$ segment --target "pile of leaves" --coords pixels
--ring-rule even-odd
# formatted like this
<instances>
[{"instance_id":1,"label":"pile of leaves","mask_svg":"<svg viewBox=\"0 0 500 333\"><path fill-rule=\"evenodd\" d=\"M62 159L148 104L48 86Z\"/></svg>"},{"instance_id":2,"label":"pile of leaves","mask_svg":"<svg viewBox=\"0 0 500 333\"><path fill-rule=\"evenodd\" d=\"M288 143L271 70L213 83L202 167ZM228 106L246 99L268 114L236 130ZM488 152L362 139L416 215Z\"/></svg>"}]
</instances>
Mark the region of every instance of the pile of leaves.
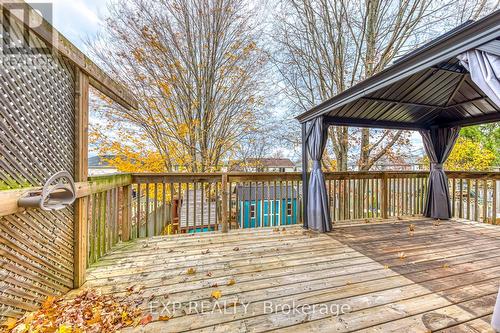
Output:
<instances>
[{"instance_id":1,"label":"pile of leaves","mask_svg":"<svg viewBox=\"0 0 500 333\"><path fill-rule=\"evenodd\" d=\"M120 298L107 295L101 295L91 290L84 290L77 297L71 300L60 299L50 296L44 301L40 309L35 312L28 313L18 320L11 318L2 324L2 328L11 333L37 332L44 333L55 332L60 333L97 332L115 332L122 328L130 326L145 325L151 321L151 316L141 317L142 313L138 306L143 301L137 300L132 300L125 297Z\"/></svg>"}]
</instances>

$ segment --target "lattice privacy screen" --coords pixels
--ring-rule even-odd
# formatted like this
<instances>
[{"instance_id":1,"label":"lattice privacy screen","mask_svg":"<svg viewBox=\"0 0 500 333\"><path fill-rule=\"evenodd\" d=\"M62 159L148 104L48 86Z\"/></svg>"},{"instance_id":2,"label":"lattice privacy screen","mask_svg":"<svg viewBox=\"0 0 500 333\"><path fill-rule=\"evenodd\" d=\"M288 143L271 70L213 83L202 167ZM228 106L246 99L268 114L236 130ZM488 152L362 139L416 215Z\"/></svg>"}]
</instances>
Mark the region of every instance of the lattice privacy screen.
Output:
<instances>
[{"instance_id":1,"label":"lattice privacy screen","mask_svg":"<svg viewBox=\"0 0 500 333\"><path fill-rule=\"evenodd\" d=\"M51 55L41 55L27 49L28 53L22 57L18 55L13 58L28 60L29 65L0 64L0 190L43 184L48 177L58 171L65 170L74 175L74 151L75 93L74 70L67 61ZM0 218L0 321L8 317L17 317L27 310L32 310L49 295L61 294L72 287L73 273L73 208L55 212L45 212L38 210L31 210L21 213ZM4 18L1 31L3 40L22 42L24 37L20 26L9 21ZM33 45L41 47L46 45L40 40L31 35Z\"/></svg>"}]
</instances>

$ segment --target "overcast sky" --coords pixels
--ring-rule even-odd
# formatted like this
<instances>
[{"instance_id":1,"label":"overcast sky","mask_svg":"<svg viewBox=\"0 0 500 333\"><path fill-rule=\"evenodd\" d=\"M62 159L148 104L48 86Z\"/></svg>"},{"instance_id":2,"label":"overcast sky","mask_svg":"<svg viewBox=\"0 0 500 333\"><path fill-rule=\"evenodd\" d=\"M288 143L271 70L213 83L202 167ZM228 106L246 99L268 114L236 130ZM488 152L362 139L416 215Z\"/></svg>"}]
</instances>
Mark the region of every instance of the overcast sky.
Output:
<instances>
[{"instance_id":1,"label":"overcast sky","mask_svg":"<svg viewBox=\"0 0 500 333\"><path fill-rule=\"evenodd\" d=\"M85 46L83 41L88 37L92 37L98 31L102 18L107 14L107 7L111 0L34 0L29 2L53 2L53 25L81 50L85 52ZM422 145L419 134L414 132L411 139L415 149L422 150Z\"/></svg>"},{"instance_id":2,"label":"overcast sky","mask_svg":"<svg viewBox=\"0 0 500 333\"><path fill-rule=\"evenodd\" d=\"M53 5L53 25L61 32L72 42L81 49L86 50L83 41L86 36L94 35L99 26L100 20L106 13L109 0L34 0L29 2L45 2L43 3L51 2Z\"/></svg>"}]
</instances>

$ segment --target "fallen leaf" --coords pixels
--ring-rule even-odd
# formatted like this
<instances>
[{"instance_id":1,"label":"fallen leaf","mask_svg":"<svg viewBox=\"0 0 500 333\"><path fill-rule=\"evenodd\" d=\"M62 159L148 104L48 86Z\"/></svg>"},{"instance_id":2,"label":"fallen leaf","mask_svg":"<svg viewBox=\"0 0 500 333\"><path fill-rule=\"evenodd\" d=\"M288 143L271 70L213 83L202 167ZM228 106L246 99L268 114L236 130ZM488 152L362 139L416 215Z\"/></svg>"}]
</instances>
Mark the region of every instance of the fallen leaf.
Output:
<instances>
[{"instance_id":1,"label":"fallen leaf","mask_svg":"<svg viewBox=\"0 0 500 333\"><path fill-rule=\"evenodd\" d=\"M236 306L240 306L242 304L238 301L233 301L235 302L226 303L225 308L236 307Z\"/></svg>"},{"instance_id":2,"label":"fallen leaf","mask_svg":"<svg viewBox=\"0 0 500 333\"><path fill-rule=\"evenodd\" d=\"M222 295L221 291L219 290L214 290L213 292L212 290L211 297L215 299L219 299Z\"/></svg>"},{"instance_id":3,"label":"fallen leaf","mask_svg":"<svg viewBox=\"0 0 500 333\"><path fill-rule=\"evenodd\" d=\"M35 313L33 312L29 313L28 312L25 316L24 324L27 326L30 326L34 318Z\"/></svg>"},{"instance_id":4,"label":"fallen leaf","mask_svg":"<svg viewBox=\"0 0 500 333\"><path fill-rule=\"evenodd\" d=\"M213 288L215 288L219 286L217 285L219 284L215 283L210 286Z\"/></svg>"},{"instance_id":5,"label":"fallen leaf","mask_svg":"<svg viewBox=\"0 0 500 333\"><path fill-rule=\"evenodd\" d=\"M414 224L410 224L409 227L410 232L416 231L415 230L415 225Z\"/></svg>"},{"instance_id":6,"label":"fallen leaf","mask_svg":"<svg viewBox=\"0 0 500 333\"><path fill-rule=\"evenodd\" d=\"M234 249L233 247L233 251L239 251L239 247L235 247Z\"/></svg>"},{"instance_id":7,"label":"fallen leaf","mask_svg":"<svg viewBox=\"0 0 500 333\"><path fill-rule=\"evenodd\" d=\"M206 276L211 277L212 276L212 272L208 272L207 271Z\"/></svg>"},{"instance_id":8,"label":"fallen leaf","mask_svg":"<svg viewBox=\"0 0 500 333\"><path fill-rule=\"evenodd\" d=\"M100 322L101 320L101 316L100 309L96 310L98 311L93 311L93 315L91 319L87 321L88 326L89 325L92 325Z\"/></svg>"},{"instance_id":9,"label":"fallen leaf","mask_svg":"<svg viewBox=\"0 0 500 333\"><path fill-rule=\"evenodd\" d=\"M135 327L136 327L140 324L141 320L141 318L139 317L137 318L136 318L133 322L132 326Z\"/></svg>"},{"instance_id":10,"label":"fallen leaf","mask_svg":"<svg viewBox=\"0 0 500 333\"><path fill-rule=\"evenodd\" d=\"M147 315L141 319L140 323L143 327L144 326L151 322L152 320L153 319L151 314L149 314Z\"/></svg>"},{"instance_id":11,"label":"fallen leaf","mask_svg":"<svg viewBox=\"0 0 500 333\"><path fill-rule=\"evenodd\" d=\"M191 275L195 274L196 273L196 269L191 267L190 269L189 267L186 273L186 274Z\"/></svg>"},{"instance_id":12,"label":"fallen leaf","mask_svg":"<svg viewBox=\"0 0 500 333\"><path fill-rule=\"evenodd\" d=\"M158 320L161 321L167 321L171 319L171 317L164 315L166 316L159 316Z\"/></svg>"},{"instance_id":13,"label":"fallen leaf","mask_svg":"<svg viewBox=\"0 0 500 333\"><path fill-rule=\"evenodd\" d=\"M401 260L402 260L406 258L406 254L404 252L400 252L398 255Z\"/></svg>"},{"instance_id":14,"label":"fallen leaf","mask_svg":"<svg viewBox=\"0 0 500 333\"><path fill-rule=\"evenodd\" d=\"M57 333L72 333L73 331L72 326L69 326L65 324L61 325L60 325L58 329Z\"/></svg>"},{"instance_id":15,"label":"fallen leaf","mask_svg":"<svg viewBox=\"0 0 500 333\"><path fill-rule=\"evenodd\" d=\"M443 267L445 269L449 268L449 266L447 263L443 264L442 268Z\"/></svg>"},{"instance_id":16,"label":"fallen leaf","mask_svg":"<svg viewBox=\"0 0 500 333\"><path fill-rule=\"evenodd\" d=\"M385 264L384 269L388 269L391 267L388 265L386 265Z\"/></svg>"},{"instance_id":17,"label":"fallen leaf","mask_svg":"<svg viewBox=\"0 0 500 333\"><path fill-rule=\"evenodd\" d=\"M44 302L42 304L42 309L46 310L50 308L54 303L55 301L55 297L53 296L48 296Z\"/></svg>"},{"instance_id":18,"label":"fallen leaf","mask_svg":"<svg viewBox=\"0 0 500 333\"><path fill-rule=\"evenodd\" d=\"M234 285L236 283L235 279L230 279L227 284L229 286Z\"/></svg>"},{"instance_id":19,"label":"fallen leaf","mask_svg":"<svg viewBox=\"0 0 500 333\"><path fill-rule=\"evenodd\" d=\"M136 318L140 322L142 311L138 308L143 299L135 300L126 300L131 296L123 297L119 297L108 295L103 295L93 290L83 290L72 299L61 299L53 297L49 297L43 303L44 308L31 313L27 313L16 323L14 320L5 324L18 325L6 330L12 332L45 332L64 333L103 332L114 332L135 323Z\"/></svg>"},{"instance_id":20,"label":"fallen leaf","mask_svg":"<svg viewBox=\"0 0 500 333\"><path fill-rule=\"evenodd\" d=\"M123 324L127 325L127 326L132 324L133 322L133 320L132 320L127 312L123 311L121 315L121 319Z\"/></svg>"},{"instance_id":21,"label":"fallen leaf","mask_svg":"<svg viewBox=\"0 0 500 333\"><path fill-rule=\"evenodd\" d=\"M12 329L16 326L17 320L14 318L8 318L3 322L1 326L6 328L7 331Z\"/></svg>"}]
</instances>

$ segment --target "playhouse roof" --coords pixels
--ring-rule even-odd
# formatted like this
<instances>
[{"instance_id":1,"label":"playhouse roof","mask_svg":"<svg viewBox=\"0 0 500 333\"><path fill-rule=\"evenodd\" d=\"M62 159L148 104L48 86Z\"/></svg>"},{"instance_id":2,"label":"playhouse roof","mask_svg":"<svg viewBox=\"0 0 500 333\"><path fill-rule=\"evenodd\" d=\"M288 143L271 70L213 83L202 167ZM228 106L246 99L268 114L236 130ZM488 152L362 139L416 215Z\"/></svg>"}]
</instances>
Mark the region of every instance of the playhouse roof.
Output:
<instances>
[{"instance_id":1,"label":"playhouse roof","mask_svg":"<svg viewBox=\"0 0 500 333\"><path fill-rule=\"evenodd\" d=\"M271 186L258 187L252 186L237 186L235 190L238 196L238 200L246 201L257 200L264 200L289 199L297 199L298 195L296 189L291 186Z\"/></svg>"}]
</instances>

